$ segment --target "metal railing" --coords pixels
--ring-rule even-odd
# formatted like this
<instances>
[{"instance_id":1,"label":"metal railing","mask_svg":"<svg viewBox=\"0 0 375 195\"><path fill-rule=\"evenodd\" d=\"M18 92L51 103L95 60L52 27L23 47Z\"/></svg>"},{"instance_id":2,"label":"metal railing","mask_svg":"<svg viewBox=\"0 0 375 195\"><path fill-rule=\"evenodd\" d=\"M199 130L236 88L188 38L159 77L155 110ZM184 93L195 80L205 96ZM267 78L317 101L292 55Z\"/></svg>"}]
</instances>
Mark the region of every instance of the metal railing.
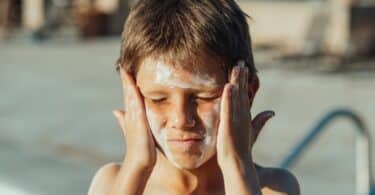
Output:
<instances>
[{"instance_id":1,"label":"metal railing","mask_svg":"<svg viewBox=\"0 0 375 195\"><path fill-rule=\"evenodd\" d=\"M371 173L371 164L370 141L370 135L362 119L356 114L353 111L345 109L338 109L330 112L322 118L322 120L315 126L311 130L303 139L302 141L298 143L282 162L278 165L283 168L288 169L292 168L301 157L306 150L318 137L326 128L329 123L338 118L346 118L350 120L355 124L356 128L356 167L356 195L370 195L371 186L372 182Z\"/></svg>"}]
</instances>

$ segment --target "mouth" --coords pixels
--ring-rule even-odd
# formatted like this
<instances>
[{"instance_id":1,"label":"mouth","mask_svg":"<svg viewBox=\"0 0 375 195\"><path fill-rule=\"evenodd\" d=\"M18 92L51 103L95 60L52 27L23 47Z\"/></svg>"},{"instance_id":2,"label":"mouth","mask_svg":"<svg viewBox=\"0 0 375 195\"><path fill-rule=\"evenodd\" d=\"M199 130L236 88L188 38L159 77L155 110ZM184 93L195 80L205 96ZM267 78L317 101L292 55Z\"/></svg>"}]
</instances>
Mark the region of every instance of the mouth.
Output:
<instances>
[{"instance_id":1,"label":"mouth","mask_svg":"<svg viewBox=\"0 0 375 195\"><path fill-rule=\"evenodd\" d=\"M204 138L186 138L182 139L169 139L168 142L173 145L177 147L184 148L190 148L194 146L199 145L202 143L203 139Z\"/></svg>"}]
</instances>

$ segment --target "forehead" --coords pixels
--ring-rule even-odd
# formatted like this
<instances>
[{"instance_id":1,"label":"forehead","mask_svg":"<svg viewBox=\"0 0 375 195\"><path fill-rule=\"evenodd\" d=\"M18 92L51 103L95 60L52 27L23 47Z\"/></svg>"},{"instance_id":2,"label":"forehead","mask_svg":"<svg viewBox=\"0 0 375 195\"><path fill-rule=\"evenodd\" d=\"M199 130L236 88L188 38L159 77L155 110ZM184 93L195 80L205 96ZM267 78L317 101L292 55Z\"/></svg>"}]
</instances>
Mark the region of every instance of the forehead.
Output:
<instances>
[{"instance_id":1,"label":"forehead","mask_svg":"<svg viewBox=\"0 0 375 195\"><path fill-rule=\"evenodd\" d=\"M216 88L220 87L224 85L227 79L224 72L218 64L212 64L212 62L208 61L206 63L196 67L193 70L185 66L183 67L176 64L172 64L162 59L152 58L146 58L143 62L139 67L136 80L139 87L144 87L148 88L153 87L181 88L182 89L205 89Z\"/></svg>"}]
</instances>

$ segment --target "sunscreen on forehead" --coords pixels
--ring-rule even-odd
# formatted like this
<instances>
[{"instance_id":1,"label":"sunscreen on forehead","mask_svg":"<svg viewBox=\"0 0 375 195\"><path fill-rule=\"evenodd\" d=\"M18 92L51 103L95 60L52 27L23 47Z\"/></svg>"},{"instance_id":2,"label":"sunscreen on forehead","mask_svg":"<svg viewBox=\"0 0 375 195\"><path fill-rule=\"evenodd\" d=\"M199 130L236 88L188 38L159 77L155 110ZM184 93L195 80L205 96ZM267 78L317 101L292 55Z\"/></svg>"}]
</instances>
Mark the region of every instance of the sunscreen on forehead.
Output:
<instances>
[{"instance_id":1,"label":"sunscreen on forehead","mask_svg":"<svg viewBox=\"0 0 375 195\"><path fill-rule=\"evenodd\" d=\"M147 60L144 65L145 65L150 68L152 68L155 73L155 83L161 84L167 86L171 88L181 88L185 89L192 88L199 86L215 87L218 85L215 79L212 77L206 74L196 73L198 74L191 74L190 73L189 78L182 79L178 74L178 70L171 65L167 64L162 60L154 60L156 61Z\"/></svg>"}]
</instances>

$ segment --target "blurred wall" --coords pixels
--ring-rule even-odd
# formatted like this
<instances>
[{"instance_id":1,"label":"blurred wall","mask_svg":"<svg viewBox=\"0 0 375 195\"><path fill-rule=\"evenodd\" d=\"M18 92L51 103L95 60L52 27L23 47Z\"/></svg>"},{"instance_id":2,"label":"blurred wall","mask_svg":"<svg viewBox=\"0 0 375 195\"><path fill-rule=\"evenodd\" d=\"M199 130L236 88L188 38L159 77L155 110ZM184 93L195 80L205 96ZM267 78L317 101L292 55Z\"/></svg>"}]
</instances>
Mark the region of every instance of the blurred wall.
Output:
<instances>
[{"instance_id":1,"label":"blurred wall","mask_svg":"<svg viewBox=\"0 0 375 195\"><path fill-rule=\"evenodd\" d=\"M251 2L247 1L245 2L240 2L240 5L244 10L252 19L249 21L252 37L254 44L273 44L285 46L290 50L295 51L302 47L305 34L309 26L309 22L316 11L314 6L310 3L302 2L277 2L257 1Z\"/></svg>"},{"instance_id":2,"label":"blurred wall","mask_svg":"<svg viewBox=\"0 0 375 195\"><path fill-rule=\"evenodd\" d=\"M43 25L45 16L44 13L44 0L24 0L22 3L22 19L24 27L31 30L35 30L39 28Z\"/></svg>"},{"instance_id":3,"label":"blurred wall","mask_svg":"<svg viewBox=\"0 0 375 195\"><path fill-rule=\"evenodd\" d=\"M326 1L240 1L240 5L252 18L249 22L251 31L255 46L260 45L273 45L283 47L286 53L296 53L310 55L318 53L324 53L342 56L349 55L375 55L372 51L374 46L375 30L375 20L374 16L375 10L375 1L366 1L367 3L363 1L343 0L328 0Z\"/></svg>"}]
</instances>

